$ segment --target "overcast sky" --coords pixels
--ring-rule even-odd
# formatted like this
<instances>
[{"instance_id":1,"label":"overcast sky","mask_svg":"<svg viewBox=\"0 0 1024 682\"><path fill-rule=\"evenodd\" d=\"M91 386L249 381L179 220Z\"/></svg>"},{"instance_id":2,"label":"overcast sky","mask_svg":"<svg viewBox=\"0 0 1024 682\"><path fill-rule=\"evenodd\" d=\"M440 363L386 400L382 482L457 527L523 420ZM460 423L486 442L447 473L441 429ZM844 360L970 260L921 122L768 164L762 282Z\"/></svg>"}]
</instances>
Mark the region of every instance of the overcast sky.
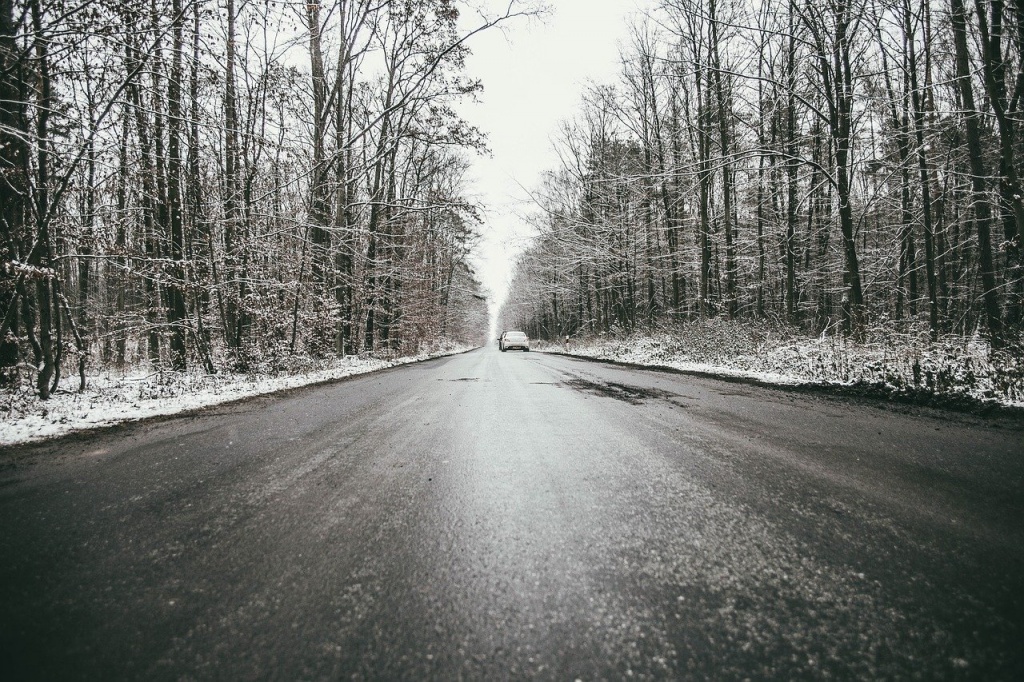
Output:
<instances>
[{"instance_id":1,"label":"overcast sky","mask_svg":"<svg viewBox=\"0 0 1024 682\"><path fill-rule=\"evenodd\" d=\"M476 264L483 283L498 297L504 296L515 257L530 231L520 217L529 210L527 192L537 187L542 173L558 166L552 143L561 122L574 117L587 82L612 82L619 72L619 46L627 34L627 18L651 3L647 0L547 0L552 12L543 19L517 20L504 32L493 30L474 37L470 44L473 54L466 65L469 74L482 80L484 87L479 103L459 108L464 117L487 134L492 158L475 158L472 191L486 208L484 238ZM493 7L507 5L507 0L485 0Z\"/></svg>"}]
</instances>

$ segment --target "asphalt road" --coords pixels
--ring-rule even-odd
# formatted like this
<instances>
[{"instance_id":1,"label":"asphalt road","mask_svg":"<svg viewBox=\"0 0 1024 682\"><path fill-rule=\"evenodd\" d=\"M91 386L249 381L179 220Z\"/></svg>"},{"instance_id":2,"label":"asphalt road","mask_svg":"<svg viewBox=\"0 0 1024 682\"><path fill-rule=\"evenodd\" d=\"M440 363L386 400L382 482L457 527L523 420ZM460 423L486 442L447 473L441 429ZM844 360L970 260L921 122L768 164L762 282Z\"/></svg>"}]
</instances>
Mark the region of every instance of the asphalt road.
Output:
<instances>
[{"instance_id":1,"label":"asphalt road","mask_svg":"<svg viewBox=\"0 0 1024 682\"><path fill-rule=\"evenodd\" d=\"M36 446L0 455L0 678L11 679L424 679L823 678L1024 679L1024 427L1020 424L876 405L534 353L502 353L490 348L177 418Z\"/></svg>"}]
</instances>

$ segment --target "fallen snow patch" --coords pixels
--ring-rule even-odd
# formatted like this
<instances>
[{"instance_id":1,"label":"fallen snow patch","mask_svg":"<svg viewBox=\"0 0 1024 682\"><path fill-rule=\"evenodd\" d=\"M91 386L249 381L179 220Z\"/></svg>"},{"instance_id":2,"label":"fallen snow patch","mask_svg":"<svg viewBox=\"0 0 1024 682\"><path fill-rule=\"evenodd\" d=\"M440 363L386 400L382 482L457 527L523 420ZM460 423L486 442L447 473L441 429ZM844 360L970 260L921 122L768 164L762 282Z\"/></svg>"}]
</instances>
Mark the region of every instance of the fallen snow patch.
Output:
<instances>
[{"instance_id":1,"label":"fallen snow patch","mask_svg":"<svg viewBox=\"0 0 1024 682\"><path fill-rule=\"evenodd\" d=\"M102 427L149 417L174 414L292 388L329 381L469 350L467 345L436 352L388 360L353 356L325 362L304 372L277 376L162 372L127 374L104 373L89 377L84 393L63 387L46 401L40 401L28 386L2 396L0 406L0 447L55 437L72 432ZM68 377L63 386L77 383L77 377Z\"/></svg>"},{"instance_id":2,"label":"fallen snow patch","mask_svg":"<svg viewBox=\"0 0 1024 682\"><path fill-rule=\"evenodd\" d=\"M660 366L686 371L745 378L772 384L796 385L812 383L875 388L890 395L899 394L970 400L1015 407L1024 407L1024 359L1018 354L994 351L980 338L951 337L934 342L922 334L886 334L858 343L838 334L809 338L786 328L769 330L744 323L708 320L653 333L607 334L570 341L569 354L647 366ZM542 350L565 353L563 345L540 345Z\"/></svg>"}]
</instances>

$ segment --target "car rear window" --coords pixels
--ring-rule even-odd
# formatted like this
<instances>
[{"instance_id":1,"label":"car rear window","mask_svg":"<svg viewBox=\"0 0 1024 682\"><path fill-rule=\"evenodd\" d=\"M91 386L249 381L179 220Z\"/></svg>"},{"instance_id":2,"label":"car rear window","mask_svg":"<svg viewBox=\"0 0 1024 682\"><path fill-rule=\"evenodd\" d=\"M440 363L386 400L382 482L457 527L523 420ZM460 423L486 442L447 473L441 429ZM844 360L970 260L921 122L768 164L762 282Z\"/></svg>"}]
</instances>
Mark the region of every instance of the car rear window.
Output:
<instances>
[{"instance_id":1,"label":"car rear window","mask_svg":"<svg viewBox=\"0 0 1024 682\"><path fill-rule=\"evenodd\" d=\"M505 335L505 339L508 341L522 341L527 339L526 334L519 332L510 332Z\"/></svg>"}]
</instances>

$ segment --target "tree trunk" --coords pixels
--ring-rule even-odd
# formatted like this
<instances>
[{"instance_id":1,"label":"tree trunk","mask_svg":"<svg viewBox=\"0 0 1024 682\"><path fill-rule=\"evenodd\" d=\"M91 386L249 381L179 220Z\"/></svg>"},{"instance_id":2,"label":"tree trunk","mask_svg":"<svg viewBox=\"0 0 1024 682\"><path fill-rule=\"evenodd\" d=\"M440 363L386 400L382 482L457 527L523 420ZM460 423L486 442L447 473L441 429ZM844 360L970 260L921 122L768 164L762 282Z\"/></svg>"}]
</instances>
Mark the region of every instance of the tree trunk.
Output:
<instances>
[{"instance_id":1,"label":"tree trunk","mask_svg":"<svg viewBox=\"0 0 1024 682\"><path fill-rule=\"evenodd\" d=\"M171 367L178 372L186 369L186 312L184 290L187 285L185 261L185 242L181 187L183 172L182 168L181 147L183 56L183 20L181 0L172 0L172 12L173 16L171 68L168 81L168 191L171 270L172 280L168 288L169 303L166 316L171 329L170 349L171 353Z\"/></svg>"},{"instance_id":2,"label":"tree trunk","mask_svg":"<svg viewBox=\"0 0 1024 682\"><path fill-rule=\"evenodd\" d=\"M50 231L49 216L49 117L52 106L48 48L47 39L43 36L42 13L39 0L31 0L32 21L35 32L34 50L38 64L36 139L37 150L36 215L37 243L36 258L30 258L29 263L41 269L42 273L37 282L37 299L39 318L39 344L41 351L41 362L37 379L37 392L41 400L48 399L54 387L50 383L57 371L52 334L54 326L53 294L53 248ZM61 315L59 309L55 313Z\"/></svg>"},{"instance_id":3,"label":"tree trunk","mask_svg":"<svg viewBox=\"0 0 1024 682\"><path fill-rule=\"evenodd\" d=\"M239 194L239 163L238 142L239 120L237 109L236 82L236 17L235 0L226 0L227 33L225 60L224 111L224 166L225 170L223 207L224 213L224 268L223 279L229 290L222 306L222 324L226 345L234 353L236 362L242 361L240 355L242 338L241 287L235 292L235 282L239 264L238 230L240 225Z\"/></svg>"},{"instance_id":4,"label":"tree trunk","mask_svg":"<svg viewBox=\"0 0 1024 682\"><path fill-rule=\"evenodd\" d=\"M929 171L923 132L924 124L923 98L918 85L917 63L914 32L912 28L910 1L904 0L904 31L907 43L907 67L909 75L914 133L916 138L922 198L922 213L924 230L926 277L929 301L929 325L932 341L938 338L939 323L938 292L936 274L936 253L932 215Z\"/></svg>"},{"instance_id":5,"label":"tree trunk","mask_svg":"<svg viewBox=\"0 0 1024 682\"><path fill-rule=\"evenodd\" d=\"M789 33L786 64L787 91L786 118L786 166L787 188L785 252L785 280L786 314L788 321L792 324L798 321L795 242L796 238L798 173L799 161L798 156L796 96L796 36L793 18L793 8L790 4L789 23ZM815 185L812 180L812 190Z\"/></svg>"},{"instance_id":6,"label":"tree trunk","mask_svg":"<svg viewBox=\"0 0 1024 682\"><path fill-rule=\"evenodd\" d=\"M18 342L19 322L30 324L19 311L26 305L23 296L28 290L25 284L25 274L14 271L13 262L26 262L32 239L26 232L26 218L28 190L29 149L26 141L30 136L25 110L28 90L25 75L24 56L16 41L17 27L14 19L14 0L0 0L0 181L0 284L0 359L0 384L14 384L17 380L17 367L21 354Z\"/></svg>"},{"instance_id":7,"label":"tree trunk","mask_svg":"<svg viewBox=\"0 0 1024 682\"><path fill-rule=\"evenodd\" d=\"M980 121L982 113L976 109L971 81L971 71L966 28L966 14L962 0L950 0L955 54L956 78L964 113L968 154L970 164L975 222L978 238L979 261L985 313L991 342L995 347L1002 344L1002 327L991 241L991 225L992 215L984 180L988 175L984 162Z\"/></svg>"},{"instance_id":8,"label":"tree trunk","mask_svg":"<svg viewBox=\"0 0 1024 682\"><path fill-rule=\"evenodd\" d=\"M721 150L721 167L723 202L723 229L725 237L725 305L728 319L735 319L738 311L736 288L736 257L734 239L733 190L731 127L732 109L723 79L720 52L720 40L716 0L709 0L709 18L711 26L711 46L712 72L718 108L718 122Z\"/></svg>"}]
</instances>

